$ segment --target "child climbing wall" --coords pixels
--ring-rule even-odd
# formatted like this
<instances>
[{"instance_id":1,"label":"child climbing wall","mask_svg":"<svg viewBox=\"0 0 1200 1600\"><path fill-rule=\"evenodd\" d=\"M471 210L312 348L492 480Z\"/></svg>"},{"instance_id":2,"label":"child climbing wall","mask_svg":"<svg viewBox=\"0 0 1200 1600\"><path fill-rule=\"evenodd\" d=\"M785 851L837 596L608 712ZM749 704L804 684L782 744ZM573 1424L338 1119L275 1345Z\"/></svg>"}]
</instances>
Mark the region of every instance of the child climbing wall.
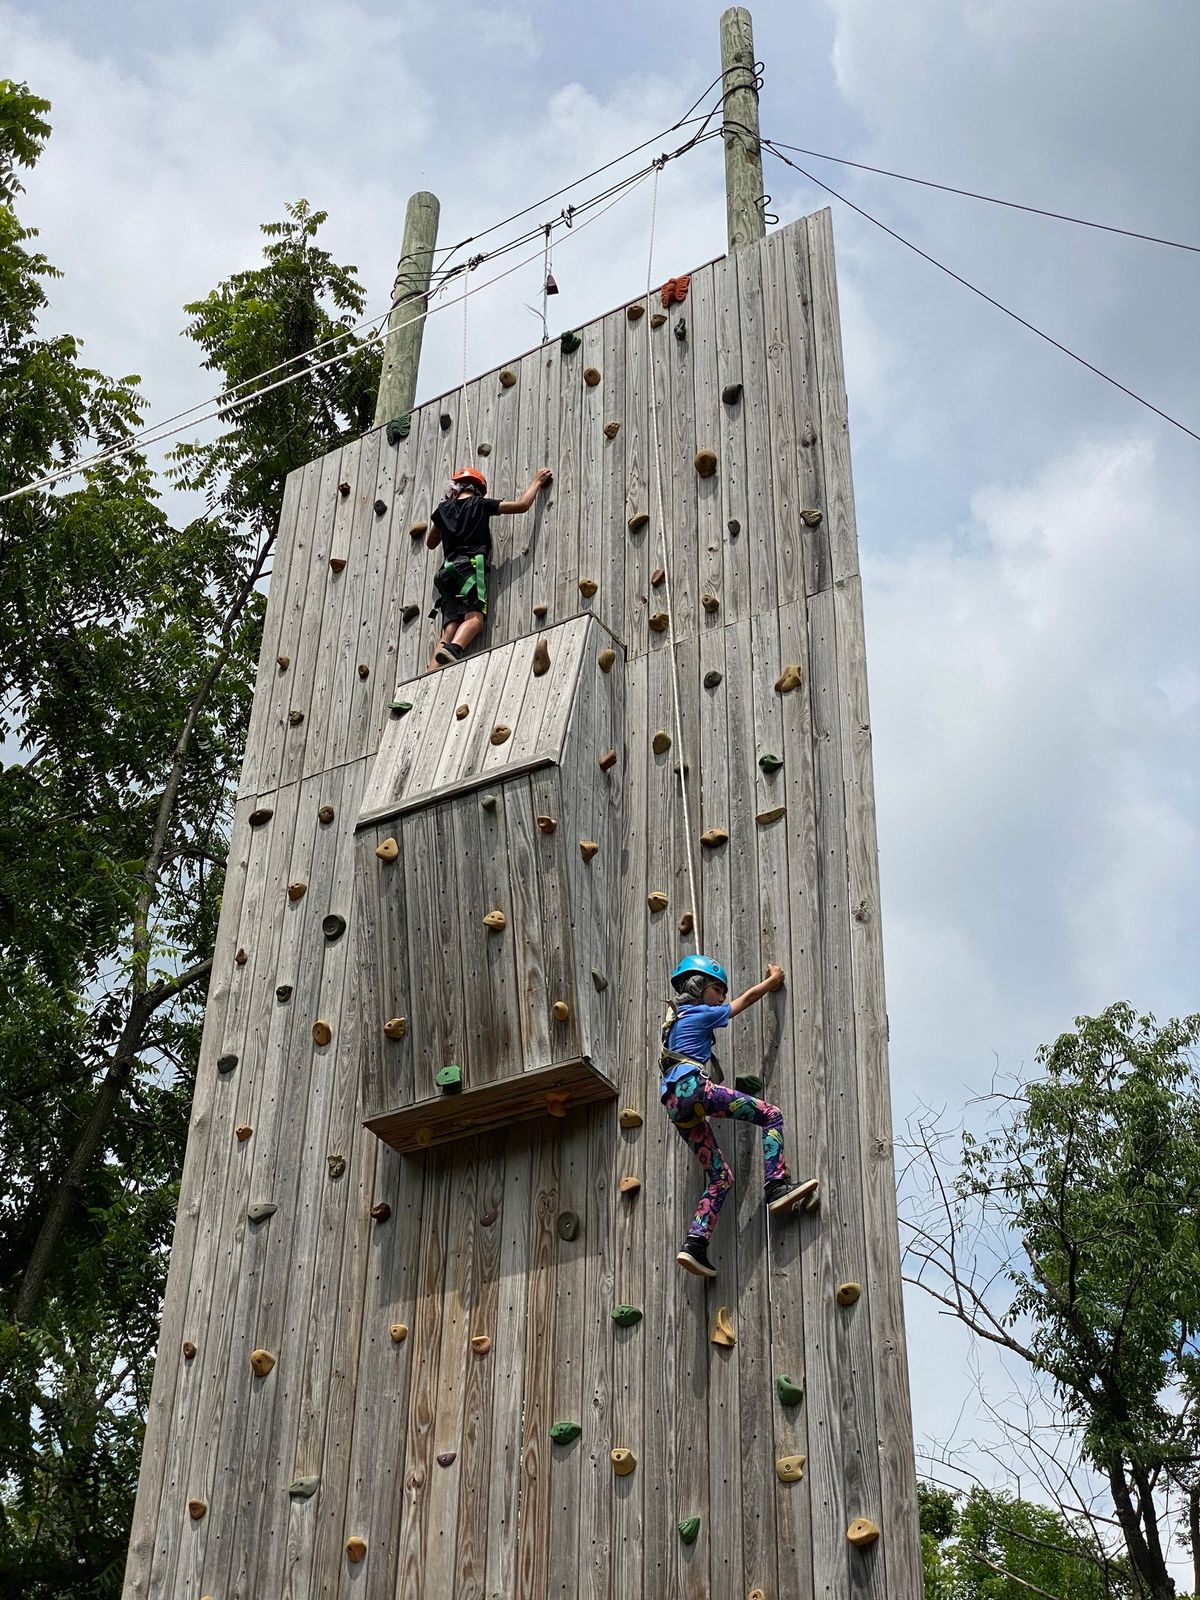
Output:
<instances>
[{"instance_id":1,"label":"child climbing wall","mask_svg":"<svg viewBox=\"0 0 1200 1600\"><path fill-rule=\"evenodd\" d=\"M661 1098L666 1114L705 1168L706 1184L677 1261L687 1272L711 1279L717 1274L707 1255L707 1245L721 1208L733 1184L733 1174L708 1122L710 1116L754 1123L763 1129L765 1200L770 1213L784 1214L803 1202L808 1210L815 1206L819 1186L816 1178L795 1184L788 1176L783 1151L783 1116L779 1108L748 1093L723 1087L713 1053L714 1032L784 983L783 969L769 963L766 977L727 1004L728 976L723 966L699 953L680 960L670 979L678 999L671 1002L662 1029Z\"/></svg>"}]
</instances>

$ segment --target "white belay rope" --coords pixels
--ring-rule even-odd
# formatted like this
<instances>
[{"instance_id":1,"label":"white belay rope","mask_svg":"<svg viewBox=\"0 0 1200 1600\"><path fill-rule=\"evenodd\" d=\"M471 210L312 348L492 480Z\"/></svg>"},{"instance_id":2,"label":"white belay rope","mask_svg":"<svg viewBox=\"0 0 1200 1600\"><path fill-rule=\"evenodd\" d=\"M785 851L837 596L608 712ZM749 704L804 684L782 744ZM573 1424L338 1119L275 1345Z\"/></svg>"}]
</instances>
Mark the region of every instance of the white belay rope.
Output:
<instances>
[{"instance_id":1,"label":"white belay rope","mask_svg":"<svg viewBox=\"0 0 1200 1600\"><path fill-rule=\"evenodd\" d=\"M670 567L670 553L665 520L661 456L654 379L654 359L647 320L648 371L651 382L649 400L655 483L657 495L657 515L667 617L667 645L670 657L674 738L683 819L693 939L696 949L700 949L701 933L693 854L693 838L683 747L679 671L674 627ZM654 171L646 288L647 299L651 294L658 183L660 166L656 163Z\"/></svg>"},{"instance_id":2,"label":"white belay rope","mask_svg":"<svg viewBox=\"0 0 1200 1600\"><path fill-rule=\"evenodd\" d=\"M467 465L474 465L475 454L467 394L468 366L468 296L470 292L470 279L471 267L469 263L464 275L462 301L462 410L468 448L468 458Z\"/></svg>"}]
</instances>

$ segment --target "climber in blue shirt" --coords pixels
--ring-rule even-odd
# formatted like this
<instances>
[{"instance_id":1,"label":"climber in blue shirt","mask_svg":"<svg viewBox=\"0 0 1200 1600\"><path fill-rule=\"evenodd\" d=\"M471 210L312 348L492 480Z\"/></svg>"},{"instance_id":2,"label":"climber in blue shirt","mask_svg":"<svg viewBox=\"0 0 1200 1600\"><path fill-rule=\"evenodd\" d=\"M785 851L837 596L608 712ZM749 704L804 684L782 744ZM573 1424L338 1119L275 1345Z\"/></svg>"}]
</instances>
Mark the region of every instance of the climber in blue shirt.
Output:
<instances>
[{"instance_id":1,"label":"climber in blue shirt","mask_svg":"<svg viewBox=\"0 0 1200 1600\"><path fill-rule=\"evenodd\" d=\"M715 1116L751 1122L762 1128L766 1203L770 1213L781 1214L803 1202L808 1210L817 1204L818 1180L795 1183L788 1176L783 1153L783 1112L767 1101L722 1085L713 1053L714 1032L784 983L783 968L769 963L765 978L728 1002L728 976L722 965L700 953L684 958L673 971L670 981L678 999L671 1001L662 1029L661 1100L669 1119L705 1167L706 1184L677 1261L689 1273L708 1278L717 1276L707 1254L708 1241L734 1177L707 1119Z\"/></svg>"}]
</instances>

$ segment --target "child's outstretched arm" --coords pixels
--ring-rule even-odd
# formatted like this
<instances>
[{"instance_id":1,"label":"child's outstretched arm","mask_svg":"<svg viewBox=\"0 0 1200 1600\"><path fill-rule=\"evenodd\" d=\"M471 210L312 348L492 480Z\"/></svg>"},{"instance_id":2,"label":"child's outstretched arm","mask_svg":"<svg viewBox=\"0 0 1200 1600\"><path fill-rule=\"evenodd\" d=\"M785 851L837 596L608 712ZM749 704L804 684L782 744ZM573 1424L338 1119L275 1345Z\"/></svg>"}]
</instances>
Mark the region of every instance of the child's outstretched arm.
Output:
<instances>
[{"instance_id":1,"label":"child's outstretched arm","mask_svg":"<svg viewBox=\"0 0 1200 1600\"><path fill-rule=\"evenodd\" d=\"M503 500L499 502L498 511L503 514L515 514L527 512L533 505L538 494L552 482L552 472L548 467L544 467L536 473L525 491L520 498L513 500Z\"/></svg>"},{"instance_id":2,"label":"child's outstretched arm","mask_svg":"<svg viewBox=\"0 0 1200 1600\"><path fill-rule=\"evenodd\" d=\"M735 1017L750 1006L758 1002L764 995L781 987L784 982L784 971L778 964L768 963L766 977L730 1002L731 1016Z\"/></svg>"}]
</instances>

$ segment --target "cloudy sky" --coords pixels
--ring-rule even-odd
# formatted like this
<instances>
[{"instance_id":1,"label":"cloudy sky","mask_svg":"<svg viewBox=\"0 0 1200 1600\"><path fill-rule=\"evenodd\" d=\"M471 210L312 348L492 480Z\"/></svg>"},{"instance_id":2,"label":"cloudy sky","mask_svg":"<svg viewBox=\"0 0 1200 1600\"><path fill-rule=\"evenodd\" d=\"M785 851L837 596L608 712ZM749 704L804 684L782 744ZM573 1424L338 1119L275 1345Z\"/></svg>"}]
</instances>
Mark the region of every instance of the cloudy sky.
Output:
<instances>
[{"instance_id":1,"label":"cloudy sky","mask_svg":"<svg viewBox=\"0 0 1200 1600\"><path fill-rule=\"evenodd\" d=\"M1164 1017L1197 1007L1198 793L1197 515L1200 445L1022 329L834 201L867 612L895 1104L898 1124L923 1103L955 1109L1064 1028L1119 997ZM81 334L96 366L141 374L158 418L205 397L213 387L181 333L181 306L258 256L258 226L300 195L331 212L325 245L359 267L373 310L386 307L408 193L427 186L442 198L442 242L459 240L671 125L719 72L715 0L610 0L602 6L541 0L517 8L340 0L165 6L150 0L0 2L5 71L53 101L54 136L20 206L67 277L54 287L51 325ZM760 0L753 6L764 134L774 139L1178 240L1200 244L1195 176L1197 13L1188 0ZM796 156L812 171L1005 304L1199 432L1198 255L960 199ZM593 317L645 284L650 189L646 186L556 248L556 328ZM655 280L724 251L723 171L715 141L664 172L656 231ZM918 1431L945 1437L972 1385L963 1344L916 1302L910 1311ZM538 262L472 302L470 366L477 371L537 342ZM461 321L452 309L429 322L421 395L451 387L461 375ZM785 221L827 202L814 185L768 158L766 186ZM945 1384L948 1352L961 1352L962 1390Z\"/></svg>"}]
</instances>

